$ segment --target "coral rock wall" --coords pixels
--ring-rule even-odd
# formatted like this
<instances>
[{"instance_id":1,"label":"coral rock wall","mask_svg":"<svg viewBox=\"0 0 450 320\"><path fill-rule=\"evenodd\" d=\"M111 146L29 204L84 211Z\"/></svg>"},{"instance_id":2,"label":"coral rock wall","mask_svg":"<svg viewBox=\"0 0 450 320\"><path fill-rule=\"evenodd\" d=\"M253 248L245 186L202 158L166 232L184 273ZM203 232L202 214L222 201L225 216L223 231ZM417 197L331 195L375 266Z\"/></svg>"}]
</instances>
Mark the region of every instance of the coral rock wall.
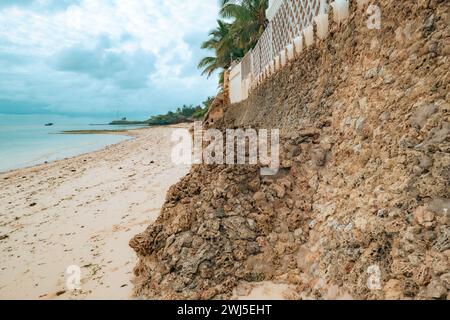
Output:
<instances>
[{"instance_id":1,"label":"coral rock wall","mask_svg":"<svg viewBox=\"0 0 450 320\"><path fill-rule=\"evenodd\" d=\"M170 190L160 218L143 233L129 242L140 256L136 270L136 294L152 298L226 298L239 281L279 280L295 285L300 298L334 299L343 296L364 299L450 299L450 227L449 223L450 193L450 62L450 6L448 1L431 0L409 1L383 0L373 2L382 9L381 30L367 28L367 14L352 1L348 21L339 26L330 19L330 35L302 52L300 56L253 91L248 100L226 109L223 118L214 124L219 128L253 127L258 128L280 128L282 132L282 169L275 177L261 177L257 166L194 166L189 175Z\"/></svg>"}]
</instances>

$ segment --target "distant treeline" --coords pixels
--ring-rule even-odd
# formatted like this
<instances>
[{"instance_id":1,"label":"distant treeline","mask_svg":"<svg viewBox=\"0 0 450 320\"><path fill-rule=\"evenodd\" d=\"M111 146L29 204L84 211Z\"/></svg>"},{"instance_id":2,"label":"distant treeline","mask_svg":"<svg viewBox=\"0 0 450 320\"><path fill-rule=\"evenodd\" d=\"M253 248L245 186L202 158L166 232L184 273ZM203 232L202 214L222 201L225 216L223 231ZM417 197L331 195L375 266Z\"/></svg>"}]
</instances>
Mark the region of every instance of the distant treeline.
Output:
<instances>
[{"instance_id":1,"label":"distant treeline","mask_svg":"<svg viewBox=\"0 0 450 320\"><path fill-rule=\"evenodd\" d=\"M215 97L210 97L202 103L202 105L195 106L191 105L184 105L176 109L176 111L170 111L166 114L153 116L147 120L143 121L129 121L125 118L111 122L110 124L114 125L135 124L161 125L165 125L176 124L186 122L191 122L197 120L203 119L208 111L210 105L213 101Z\"/></svg>"}]
</instances>

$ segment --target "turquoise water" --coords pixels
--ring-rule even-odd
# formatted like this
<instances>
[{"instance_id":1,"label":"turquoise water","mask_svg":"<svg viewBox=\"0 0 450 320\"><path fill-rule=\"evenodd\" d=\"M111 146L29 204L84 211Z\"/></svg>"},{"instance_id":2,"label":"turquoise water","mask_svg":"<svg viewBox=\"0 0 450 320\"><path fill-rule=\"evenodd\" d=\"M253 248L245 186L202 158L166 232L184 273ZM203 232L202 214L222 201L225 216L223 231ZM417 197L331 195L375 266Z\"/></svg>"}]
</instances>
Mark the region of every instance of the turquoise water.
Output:
<instances>
[{"instance_id":1,"label":"turquoise water","mask_svg":"<svg viewBox=\"0 0 450 320\"><path fill-rule=\"evenodd\" d=\"M62 159L97 150L109 145L114 144L129 139L127 136L103 134L86 135L58 134L59 132L69 130L97 130L131 128L135 128L140 126L125 126L91 125L96 124L108 123L111 119L71 117L56 115L6 115L0 114L0 172L26 167ZM54 126L46 127L45 123L54 123Z\"/></svg>"}]
</instances>

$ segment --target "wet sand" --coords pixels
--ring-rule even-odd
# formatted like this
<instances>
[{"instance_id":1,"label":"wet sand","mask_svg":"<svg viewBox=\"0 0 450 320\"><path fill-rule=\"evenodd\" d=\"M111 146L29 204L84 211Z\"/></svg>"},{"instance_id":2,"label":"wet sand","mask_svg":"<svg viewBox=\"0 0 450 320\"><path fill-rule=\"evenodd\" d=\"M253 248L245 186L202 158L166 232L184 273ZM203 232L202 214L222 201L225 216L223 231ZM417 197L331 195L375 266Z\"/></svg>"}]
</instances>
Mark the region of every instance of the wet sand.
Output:
<instances>
[{"instance_id":1,"label":"wet sand","mask_svg":"<svg viewBox=\"0 0 450 320\"><path fill-rule=\"evenodd\" d=\"M111 146L99 151L47 164L0 174L0 299L132 299L132 273L136 260L135 254L128 246L129 239L146 228L158 216L168 188L188 172L190 166L176 166L170 159L172 144L170 137L174 127L158 127L129 131L134 139ZM66 283L70 275L65 273L72 264L81 268L81 289L74 291L68 290Z\"/></svg>"}]
</instances>

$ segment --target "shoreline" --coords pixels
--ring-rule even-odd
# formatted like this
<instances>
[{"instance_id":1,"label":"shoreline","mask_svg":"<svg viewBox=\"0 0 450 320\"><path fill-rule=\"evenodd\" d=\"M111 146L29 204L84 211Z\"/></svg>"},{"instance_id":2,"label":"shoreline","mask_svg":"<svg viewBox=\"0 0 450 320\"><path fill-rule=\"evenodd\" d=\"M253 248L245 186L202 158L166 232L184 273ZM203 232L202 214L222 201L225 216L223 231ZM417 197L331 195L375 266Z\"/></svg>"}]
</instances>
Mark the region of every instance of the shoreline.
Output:
<instances>
[{"instance_id":1,"label":"shoreline","mask_svg":"<svg viewBox=\"0 0 450 320\"><path fill-rule=\"evenodd\" d=\"M107 148L113 146L120 144L124 142L132 140L135 137L130 137L132 138L109 144L98 149L93 151L82 152L82 153L76 155L70 156L65 157L61 159L52 160L37 164L30 165L8 170L2 171L0 169L0 176L3 175L11 174L17 171L36 168L36 169L41 167L50 165L58 162L70 160L79 157L91 154L94 154ZM116 134L119 135L120 137L120 134Z\"/></svg>"},{"instance_id":2,"label":"shoreline","mask_svg":"<svg viewBox=\"0 0 450 320\"><path fill-rule=\"evenodd\" d=\"M33 163L29 165L24 165L14 168L4 170L0 169L0 175L11 173L15 171L27 169L36 167L45 166L56 162L70 159L84 155L97 152L102 150L110 146L113 146L124 142L134 138L136 136L130 131L135 130L148 129L146 128L140 128L136 129L128 129L121 131L117 131L113 132L110 130L78 130L71 132L67 131L65 134L64 132L48 133L50 135L59 135L64 134L71 135L69 134L78 135L82 133L76 133L79 132L86 131L86 135L88 134L87 131L91 131L90 135L98 134L107 135L105 134L118 136L124 138L123 140L110 143L103 146L99 147L94 150L85 150L75 154L62 157L57 159L40 161L35 161L31 160L27 162ZM111 131L107 134L106 131ZM59 149L54 152L60 151ZM99 133L93 133L97 131Z\"/></svg>"},{"instance_id":3,"label":"shoreline","mask_svg":"<svg viewBox=\"0 0 450 320\"><path fill-rule=\"evenodd\" d=\"M35 164L20 167L11 169L8 169L4 171L0 170L0 175L4 175L15 171L27 169L36 167L45 166L56 162L63 161L75 158L81 156L101 151L109 147L134 139L140 133L136 133L142 130L146 130L154 128L186 128L190 123L181 123L183 124L160 126L148 126L140 128L121 129L113 130L75 130L63 131L55 133L49 133L56 135L66 134L81 135L107 135L126 136L131 138L124 140L108 144L96 150L83 152L75 155L69 156L63 158Z\"/></svg>"},{"instance_id":4,"label":"shoreline","mask_svg":"<svg viewBox=\"0 0 450 320\"><path fill-rule=\"evenodd\" d=\"M131 299L132 286L132 273L136 260L135 252L128 246L128 241L136 234L142 231L158 217L168 188L189 172L190 166L174 166L170 161L171 147L170 135L174 128L187 128L184 124L133 129L126 132L132 138L95 151L38 165L0 173L0 186L3 190L0 196L0 251L2 257L0 261L0 299ZM66 268L77 264L81 269L81 291L69 292L66 287Z\"/></svg>"}]
</instances>

